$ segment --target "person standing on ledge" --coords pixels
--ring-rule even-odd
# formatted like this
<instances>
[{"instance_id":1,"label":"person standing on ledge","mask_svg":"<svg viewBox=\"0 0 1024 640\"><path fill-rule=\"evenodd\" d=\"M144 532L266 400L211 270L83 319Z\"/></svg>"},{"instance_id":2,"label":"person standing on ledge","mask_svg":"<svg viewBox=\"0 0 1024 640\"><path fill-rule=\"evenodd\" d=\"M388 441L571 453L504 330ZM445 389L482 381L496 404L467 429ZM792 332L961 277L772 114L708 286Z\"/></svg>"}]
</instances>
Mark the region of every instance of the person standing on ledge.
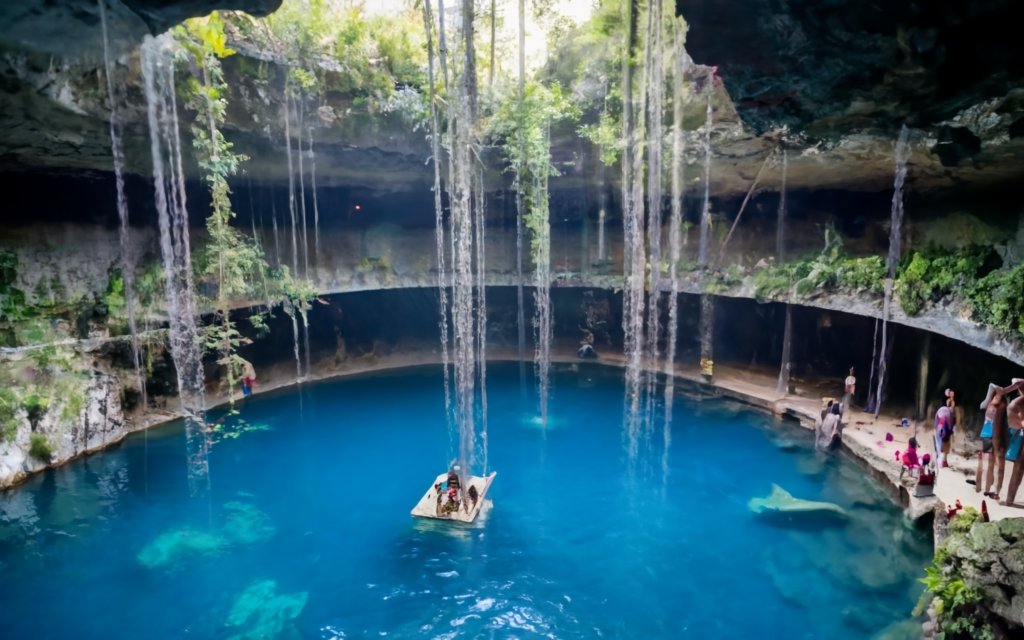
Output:
<instances>
[{"instance_id":1,"label":"person standing on ledge","mask_svg":"<svg viewBox=\"0 0 1024 640\"><path fill-rule=\"evenodd\" d=\"M1000 387L986 403L985 420L980 434L982 449L979 455L975 481L976 492L983 492L985 496L997 500L1002 488L1005 465L1006 441L1004 422L1005 405L1002 390ZM995 478L995 472L997 465L999 470L998 479L993 492L992 487ZM987 458L987 473L982 486L983 469Z\"/></svg>"},{"instance_id":2,"label":"person standing on ledge","mask_svg":"<svg viewBox=\"0 0 1024 640\"><path fill-rule=\"evenodd\" d=\"M851 366L849 369L849 373L844 382L844 394L842 404L842 411L844 412L851 406L851 402L855 394L856 380L854 373L855 369Z\"/></svg>"},{"instance_id":3,"label":"person standing on ledge","mask_svg":"<svg viewBox=\"0 0 1024 640\"><path fill-rule=\"evenodd\" d=\"M1007 418L1010 431L1010 437L1005 458L1013 463L1013 470L1009 482L1006 500L1001 504L1010 505L1015 503L1016 494L1024 474L1024 460L1020 460L1022 445L1024 441L1024 394L1020 392L1022 380L1015 380L1011 388L1018 390L1018 396L1007 405Z\"/></svg>"},{"instance_id":4,"label":"person standing on ledge","mask_svg":"<svg viewBox=\"0 0 1024 640\"><path fill-rule=\"evenodd\" d=\"M946 458L950 451L954 428L952 410L949 406L943 405L937 411L935 415L935 425L934 440L936 455L936 461L937 467L948 467L948 462Z\"/></svg>"},{"instance_id":5,"label":"person standing on ledge","mask_svg":"<svg viewBox=\"0 0 1024 640\"><path fill-rule=\"evenodd\" d=\"M249 361L242 359L242 390L244 398L252 395L252 390L256 379L256 375L254 367Z\"/></svg>"}]
</instances>

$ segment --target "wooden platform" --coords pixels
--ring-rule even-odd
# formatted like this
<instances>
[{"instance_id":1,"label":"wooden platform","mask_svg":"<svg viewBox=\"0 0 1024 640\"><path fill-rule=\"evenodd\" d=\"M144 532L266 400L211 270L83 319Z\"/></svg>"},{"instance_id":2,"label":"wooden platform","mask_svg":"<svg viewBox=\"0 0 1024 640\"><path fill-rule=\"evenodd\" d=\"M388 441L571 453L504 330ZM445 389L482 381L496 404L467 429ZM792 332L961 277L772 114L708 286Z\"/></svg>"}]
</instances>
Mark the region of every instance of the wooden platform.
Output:
<instances>
[{"instance_id":1,"label":"wooden platform","mask_svg":"<svg viewBox=\"0 0 1024 640\"><path fill-rule=\"evenodd\" d=\"M443 473L437 476L426 493L417 504L411 512L412 516L469 523L474 521L484 507L487 492L497 472L492 472L487 477L469 476L466 482L462 495L468 504L460 504L457 511L444 513L439 509L438 496L434 488L439 483L443 485L447 479L447 473ZM467 499L470 486L475 486L479 496L475 505ZM441 506L447 502L446 491L442 487Z\"/></svg>"}]
</instances>

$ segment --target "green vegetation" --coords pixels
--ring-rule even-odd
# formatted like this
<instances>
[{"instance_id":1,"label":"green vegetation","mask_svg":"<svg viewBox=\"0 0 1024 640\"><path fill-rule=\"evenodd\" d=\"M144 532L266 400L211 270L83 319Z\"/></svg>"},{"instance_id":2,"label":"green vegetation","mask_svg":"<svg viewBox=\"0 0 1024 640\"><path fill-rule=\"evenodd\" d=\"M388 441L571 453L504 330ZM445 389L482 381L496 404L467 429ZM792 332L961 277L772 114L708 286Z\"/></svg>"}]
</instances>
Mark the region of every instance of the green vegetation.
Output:
<instances>
[{"instance_id":1,"label":"green vegetation","mask_svg":"<svg viewBox=\"0 0 1024 640\"><path fill-rule=\"evenodd\" d=\"M979 511L968 506L949 522L949 537L935 552L931 565L925 568L925 577L920 580L926 588L914 611L914 615L921 615L931 603L939 620L939 637L949 639L993 639L994 635L991 626L985 621L986 613L979 605L983 600L983 594L965 581L959 570L959 563L951 551L951 545L959 545L965 539L969 538L973 527L980 517Z\"/></svg>"},{"instance_id":2,"label":"green vegetation","mask_svg":"<svg viewBox=\"0 0 1024 640\"><path fill-rule=\"evenodd\" d=\"M548 86L535 81L525 83L522 98L514 91L508 91L489 122L489 135L499 142L509 163L508 169L514 173L523 208L520 213L526 227L531 233L531 245L535 265L548 261L549 244L548 177L559 175L551 161L550 144L550 133L553 123L578 117L579 111L557 83Z\"/></svg>"},{"instance_id":3,"label":"green vegetation","mask_svg":"<svg viewBox=\"0 0 1024 640\"><path fill-rule=\"evenodd\" d=\"M31 393L24 398L22 404L33 430L37 428L39 423L49 409L49 398L41 396L36 393Z\"/></svg>"},{"instance_id":4,"label":"green vegetation","mask_svg":"<svg viewBox=\"0 0 1024 640\"><path fill-rule=\"evenodd\" d=\"M791 291L797 297L807 297L822 293L842 291L853 293L866 293L870 295L880 295L884 292L885 274L884 259L880 256L871 256L856 258L844 255L842 251L842 239L834 230L826 229L825 246L821 253L810 258L768 267L757 272L754 277L755 296L761 300L782 296Z\"/></svg>"},{"instance_id":5,"label":"green vegetation","mask_svg":"<svg viewBox=\"0 0 1024 640\"><path fill-rule=\"evenodd\" d=\"M970 247L955 251L941 251L937 250L915 251L901 265L894 287L894 292L907 315L917 315L927 306L966 289L975 283L987 265L997 258L991 247Z\"/></svg>"},{"instance_id":6,"label":"green vegetation","mask_svg":"<svg viewBox=\"0 0 1024 640\"><path fill-rule=\"evenodd\" d=\"M17 435L18 419L18 408L19 404L17 398L12 390L7 385L0 388L0 443L5 443L13 441Z\"/></svg>"},{"instance_id":7,"label":"green vegetation","mask_svg":"<svg viewBox=\"0 0 1024 640\"><path fill-rule=\"evenodd\" d=\"M47 436L37 433L32 433L30 437L30 442L29 455L38 460L49 463L51 461L54 451L53 446Z\"/></svg>"},{"instance_id":8,"label":"green vegetation","mask_svg":"<svg viewBox=\"0 0 1024 640\"><path fill-rule=\"evenodd\" d=\"M176 36L193 58L199 69L198 77L189 78L187 106L197 114L191 126L194 148L211 195L211 212L207 220L208 241L199 258L198 269L200 278L217 292L209 302L215 308L215 320L204 328L203 345L206 352L216 354L219 362L226 370L225 384L228 390L234 389L237 374L245 362L237 352L244 340L231 316L232 304L238 297L254 296L256 284L266 277L267 266L263 254L255 242L230 224L235 215L230 198L228 179L237 173L239 165L247 157L235 153L221 131L226 117L226 89L220 59L234 53L227 45L223 22L216 12L206 18L190 20L176 31ZM233 403L233 397L229 390L229 402Z\"/></svg>"},{"instance_id":9,"label":"green vegetation","mask_svg":"<svg viewBox=\"0 0 1024 640\"><path fill-rule=\"evenodd\" d=\"M410 89L421 96L426 83L426 63L425 36L418 10L410 5L392 14L367 16L360 4L345 6L320 0L286 0L278 10L266 18L258 20L239 12L225 14L230 29L260 50L272 53L284 59L293 67L289 74L289 84L297 82L309 96L330 91L353 97L355 105L365 105L372 110L383 109L401 88Z\"/></svg>"},{"instance_id":10,"label":"green vegetation","mask_svg":"<svg viewBox=\"0 0 1024 640\"><path fill-rule=\"evenodd\" d=\"M710 294L715 295L723 293L740 285L743 281L743 274L741 268L737 265L730 265L726 270L711 273L704 281L704 292Z\"/></svg>"}]
</instances>

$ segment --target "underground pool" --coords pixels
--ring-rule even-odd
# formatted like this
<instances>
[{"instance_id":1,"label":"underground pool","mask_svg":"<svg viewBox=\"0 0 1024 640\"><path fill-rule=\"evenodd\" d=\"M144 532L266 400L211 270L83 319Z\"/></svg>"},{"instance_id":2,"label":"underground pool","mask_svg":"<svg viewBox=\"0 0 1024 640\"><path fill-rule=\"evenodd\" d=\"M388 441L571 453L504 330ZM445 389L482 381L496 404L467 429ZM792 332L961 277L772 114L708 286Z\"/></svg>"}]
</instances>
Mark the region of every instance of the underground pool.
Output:
<instances>
[{"instance_id":1,"label":"underground pool","mask_svg":"<svg viewBox=\"0 0 1024 640\"><path fill-rule=\"evenodd\" d=\"M563 366L554 371L549 425L540 427L533 392L521 390L517 366L495 363L489 370L489 464L498 474L489 496L494 505L471 526L411 518L409 511L449 459L439 367L403 369L299 386L250 398L222 425L210 454L210 488L197 498L188 495L183 427L170 424L130 438L109 450L42 473L0 496L0 623L4 638L535 638L866 638L913 627L907 622L922 587L917 581L931 554L930 530L911 525L883 490L850 458L814 452L810 434L723 399L676 399L669 430L656 410L631 458L623 430L622 371L597 365ZM846 517L767 518L752 511L750 501L770 495L775 484L801 499L834 503Z\"/></svg>"}]
</instances>

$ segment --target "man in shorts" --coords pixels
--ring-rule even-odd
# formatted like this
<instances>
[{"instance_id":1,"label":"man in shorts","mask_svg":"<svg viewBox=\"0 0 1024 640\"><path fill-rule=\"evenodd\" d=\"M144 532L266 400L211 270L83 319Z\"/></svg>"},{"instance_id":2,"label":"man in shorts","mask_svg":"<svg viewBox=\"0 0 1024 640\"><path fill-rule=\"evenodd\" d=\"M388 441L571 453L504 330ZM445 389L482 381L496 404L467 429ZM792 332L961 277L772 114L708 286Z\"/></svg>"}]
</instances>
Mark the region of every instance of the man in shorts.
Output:
<instances>
[{"instance_id":1,"label":"man in shorts","mask_svg":"<svg viewBox=\"0 0 1024 640\"><path fill-rule=\"evenodd\" d=\"M975 480L976 492L981 492L984 488L984 496L997 500L1002 487L1003 473L1005 466L1005 456L1006 437L1004 431L1004 419L1005 407L1004 396L1000 387L992 394L985 411L985 420L980 435L982 446L982 450L979 456ZM991 491L997 465L1000 469L999 480L994 492ZM983 488L982 482L983 468L987 459L987 471ZM994 452L994 439L999 445L999 452Z\"/></svg>"}]
</instances>

